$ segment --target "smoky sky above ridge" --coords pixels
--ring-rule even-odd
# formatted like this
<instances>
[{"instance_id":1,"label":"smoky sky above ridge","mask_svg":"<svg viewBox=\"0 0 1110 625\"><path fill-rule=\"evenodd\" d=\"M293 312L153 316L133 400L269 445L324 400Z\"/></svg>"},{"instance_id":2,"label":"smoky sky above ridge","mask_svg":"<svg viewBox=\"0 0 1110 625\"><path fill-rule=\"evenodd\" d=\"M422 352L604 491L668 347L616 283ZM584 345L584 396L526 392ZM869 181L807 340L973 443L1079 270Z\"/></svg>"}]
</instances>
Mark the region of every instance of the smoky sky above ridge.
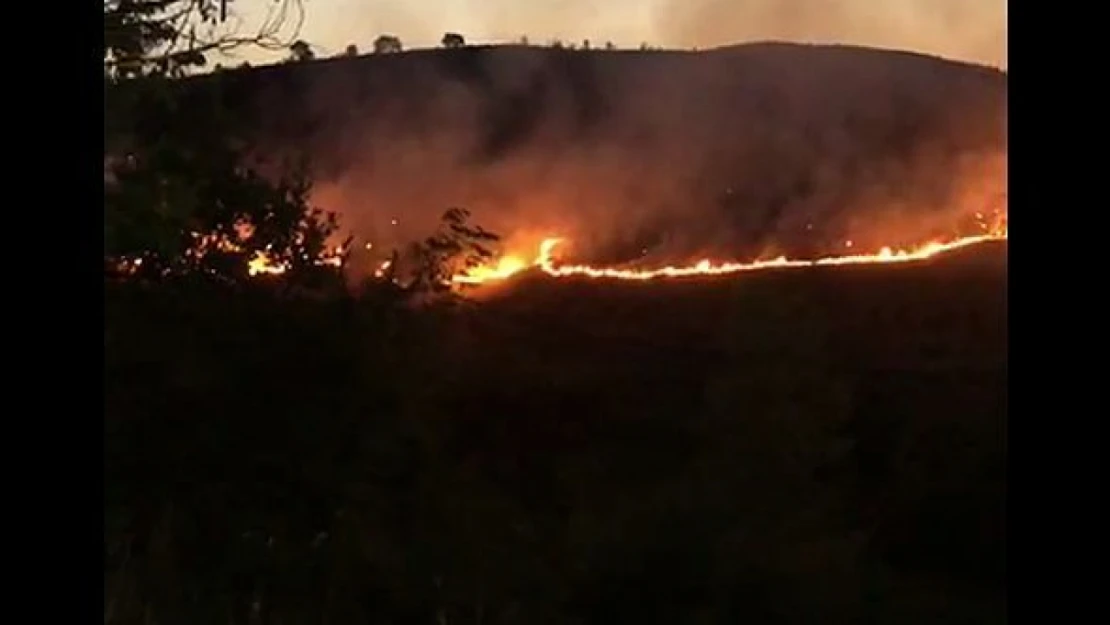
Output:
<instances>
[{"instance_id":1,"label":"smoky sky above ridge","mask_svg":"<svg viewBox=\"0 0 1110 625\"><path fill-rule=\"evenodd\" d=\"M461 32L473 43L508 43L527 36L532 43L544 44L556 39L569 42L592 41L595 45L610 41L621 47L638 47L641 43L670 48L706 48L737 43L774 40L808 43L837 43L913 51L1006 69L1007 0L494 0L303 0L305 12L300 35L324 56L341 53L349 43L368 51L378 34L395 34L409 47L435 47L445 31ZM260 22L273 0L235 0L234 8L245 30ZM273 53L254 52L242 54L253 62L276 60Z\"/></svg>"}]
</instances>

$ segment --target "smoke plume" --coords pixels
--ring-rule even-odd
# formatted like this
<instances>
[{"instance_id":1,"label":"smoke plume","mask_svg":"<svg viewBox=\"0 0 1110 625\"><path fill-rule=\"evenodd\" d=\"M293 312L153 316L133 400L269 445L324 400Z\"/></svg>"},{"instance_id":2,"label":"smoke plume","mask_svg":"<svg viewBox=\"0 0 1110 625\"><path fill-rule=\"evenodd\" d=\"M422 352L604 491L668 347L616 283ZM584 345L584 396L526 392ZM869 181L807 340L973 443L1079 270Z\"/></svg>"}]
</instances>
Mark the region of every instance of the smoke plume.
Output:
<instances>
[{"instance_id":1,"label":"smoke plume","mask_svg":"<svg viewBox=\"0 0 1110 625\"><path fill-rule=\"evenodd\" d=\"M533 248L540 238L554 234L570 238L575 259L603 262L674 262L705 257L740 259L773 253L807 254L840 251L849 239L857 248L909 244L952 233L1006 200L1006 75L995 70L917 55L841 47L763 44L698 53L589 52L516 47L374 56L357 60L274 67L247 75L266 141L274 150L303 149L309 153L317 176L316 203L341 213L345 227L382 250L428 235L446 207L470 208L476 222L505 236L507 249Z\"/></svg>"}]
</instances>

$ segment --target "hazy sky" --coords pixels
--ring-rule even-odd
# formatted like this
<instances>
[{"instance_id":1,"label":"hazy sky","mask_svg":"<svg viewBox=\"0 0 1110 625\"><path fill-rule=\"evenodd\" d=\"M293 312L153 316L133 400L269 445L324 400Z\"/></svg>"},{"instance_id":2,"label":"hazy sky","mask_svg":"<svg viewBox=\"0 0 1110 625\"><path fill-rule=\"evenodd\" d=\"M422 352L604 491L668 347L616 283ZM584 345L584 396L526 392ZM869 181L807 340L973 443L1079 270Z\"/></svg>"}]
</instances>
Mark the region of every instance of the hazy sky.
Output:
<instances>
[{"instance_id":1,"label":"hazy sky","mask_svg":"<svg viewBox=\"0 0 1110 625\"><path fill-rule=\"evenodd\" d=\"M306 16L299 36L317 47L322 56L337 54L352 42L362 50L369 50L375 37L385 32L399 36L407 47L436 46L444 31L458 31L473 43L515 41L526 35L536 45L558 38L568 42L589 39L597 45L609 40L623 47L637 47L643 42L665 47L706 47L755 40L774 40L845 43L911 50L1006 67L1006 0L303 0ZM235 0L233 5L246 29L256 28L273 0Z\"/></svg>"}]
</instances>

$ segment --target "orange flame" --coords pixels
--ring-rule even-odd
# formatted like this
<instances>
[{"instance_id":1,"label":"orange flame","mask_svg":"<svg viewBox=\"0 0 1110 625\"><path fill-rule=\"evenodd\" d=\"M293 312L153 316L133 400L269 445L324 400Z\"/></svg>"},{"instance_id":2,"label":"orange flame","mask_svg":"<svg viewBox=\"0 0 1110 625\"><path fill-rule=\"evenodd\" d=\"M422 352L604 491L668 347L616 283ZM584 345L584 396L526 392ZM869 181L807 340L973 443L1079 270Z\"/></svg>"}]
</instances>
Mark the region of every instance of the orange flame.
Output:
<instances>
[{"instance_id":1,"label":"orange flame","mask_svg":"<svg viewBox=\"0 0 1110 625\"><path fill-rule=\"evenodd\" d=\"M458 283L473 284L480 284L493 281L506 279L528 268L530 264L519 256L504 256L492 264L476 267L463 274L455 276L453 280ZM531 265L537 265L544 257L542 243L540 254ZM549 241L558 241L555 239L548 239L543 242Z\"/></svg>"},{"instance_id":2,"label":"orange flame","mask_svg":"<svg viewBox=\"0 0 1110 625\"><path fill-rule=\"evenodd\" d=\"M549 276L557 278L577 276L589 278L644 281L665 278L675 278L695 276L714 276L773 269L889 263L902 263L922 261L943 253L991 241L1007 240L1008 232L1004 224L993 231L979 235L961 237L943 241L932 241L906 249L883 248L876 253L825 256L813 259L791 259L783 255L773 259L748 262L721 262L704 259L690 265L668 266L652 269L624 269L576 265L559 265L554 259L554 249L565 240L554 236L543 240L531 265ZM470 284L483 284L503 280L528 268L529 264L522 262L518 256L507 256L490 265L476 268L454 278L455 283Z\"/></svg>"},{"instance_id":3,"label":"orange flame","mask_svg":"<svg viewBox=\"0 0 1110 625\"><path fill-rule=\"evenodd\" d=\"M553 278L576 277L637 281L698 276L715 276L764 270L849 265L903 263L922 261L943 253L991 241L1007 240L1009 232L1004 212L993 226L987 226L981 214L976 215L985 234L931 241L904 249L882 248L876 253L833 255L810 259L793 259L783 256L771 259L746 262L723 262L706 259L687 265L672 265L651 269L626 269L585 265L560 265L555 259L554 250L566 240L560 237L549 237L542 240L530 263L525 256L514 254L503 256L488 264L473 268L453 277L453 283L465 285L480 285L504 281L533 267ZM281 275L288 268L260 251L249 263L250 276ZM340 265L343 248L335 248L335 257L320 260L322 264ZM378 265L374 272L375 277L382 278L392 264L387 260ZM853 241L845 241L845 248L853 248Z\"/></svg>"},{"instance_id":4,"label":"orange flame","mask_svg":"<svg viewBox=\"0 0 1110 625\"><path fill-rule=\"evenodd\" d=\"M272 258L272 257L262 252L256 252L254 256L248 263L248 271L250 276L269 275L283 275L288 269L288 265ZM336 247L332 255L318 260L317 264L323 266L329 266L340 267L343 261L341 255L346 251L341 247Z\"/></svg>"}]
</instances>

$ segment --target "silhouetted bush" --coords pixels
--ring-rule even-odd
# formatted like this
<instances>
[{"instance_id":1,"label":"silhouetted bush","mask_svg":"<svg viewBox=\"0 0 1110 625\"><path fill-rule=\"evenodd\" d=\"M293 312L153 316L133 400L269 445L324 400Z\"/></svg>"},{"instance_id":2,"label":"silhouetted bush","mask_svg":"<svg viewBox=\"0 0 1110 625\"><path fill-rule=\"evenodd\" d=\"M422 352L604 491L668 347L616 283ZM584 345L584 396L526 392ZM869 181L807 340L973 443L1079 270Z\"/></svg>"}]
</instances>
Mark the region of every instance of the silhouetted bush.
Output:
<instances>
[{"instance_id":1,"label":"silhouetted bush","mask_svg":"<svg viewBox=\"0 0 1110 625\"><path fill-rule=\"evenodd\" d=\"M310 45L306 42L302 40L298 40L290 46L290 60L294 62L300 62L315 60L315 54Z\"/></svg>"},{"instance_id":2,"label":"silhouetted bush","mask_svg":"<svg viewBox=\"0 0 1110 625\"><path fill-rule=\"evenodd\" d=\"M458 33L449 32L444 34L441 42L444 48L461 48L466 46L464 36Z\"/></svg>"},{"instance_id":3,"label":"silhouetted bush","mask_svg":"<svg viewBox=\"0 0 1110 625\"><path fill-rule=\"evenodd\" d=\"M402 51L403 47L401 41L398 37L391 35L381 35L374 41L374 52L378 54L393 53L398 53Z\"/></svg>"}]
</instances>

